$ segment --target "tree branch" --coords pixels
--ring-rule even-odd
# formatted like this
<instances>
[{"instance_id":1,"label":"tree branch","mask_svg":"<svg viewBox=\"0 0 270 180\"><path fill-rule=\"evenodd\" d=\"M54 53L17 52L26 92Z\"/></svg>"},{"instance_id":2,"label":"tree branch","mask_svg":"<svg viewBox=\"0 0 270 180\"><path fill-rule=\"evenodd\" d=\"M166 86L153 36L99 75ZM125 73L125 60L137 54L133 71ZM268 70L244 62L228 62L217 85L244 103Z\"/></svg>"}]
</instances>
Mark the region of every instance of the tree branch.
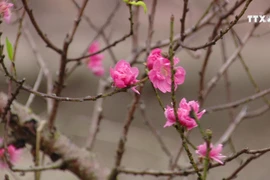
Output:
<instances>
[{"instance_id":1,"label":"tree branch","mask_svg":"<svg viewBox=\"0 0 270 180\"><path fill-rule=\"evenodd\" d=\"M54 161L62 160L64 164L61 168L63 170L69 170L83 180L105 180L108 174L108 169L101 167L92 153L78 147L74 144L65 136L60 132L56 130L53 136L50 131L48 126L46 125L41 133L41 144L40 149ZM11 116L10 127L13 131L13 135L15 139L23 140L35 148L36 136L36 127L43 120L22 105L14 101L13 102L11 108ZM5 93L0 93L0 109L3 109L8 102L8 97Z\"/></svg>"},{"instance_id":2,"label":"tree branch","mask_svg":"<svg viewBox=\"0 0 270 180\"><path fill-rule=\"evenodd\" d=\"M48 39L47 35L43 33L41 29L37 23L37 22L33 14L31 9L30 9L28 5L27 0L22 0L22 1L24 8L26 11L30 19L30 20L38 34L41 38L47 45L47 47L48 47L52 49L58 53L61 54L62 52L62 50L57 47Z\"/></svg>"}]
</instances>

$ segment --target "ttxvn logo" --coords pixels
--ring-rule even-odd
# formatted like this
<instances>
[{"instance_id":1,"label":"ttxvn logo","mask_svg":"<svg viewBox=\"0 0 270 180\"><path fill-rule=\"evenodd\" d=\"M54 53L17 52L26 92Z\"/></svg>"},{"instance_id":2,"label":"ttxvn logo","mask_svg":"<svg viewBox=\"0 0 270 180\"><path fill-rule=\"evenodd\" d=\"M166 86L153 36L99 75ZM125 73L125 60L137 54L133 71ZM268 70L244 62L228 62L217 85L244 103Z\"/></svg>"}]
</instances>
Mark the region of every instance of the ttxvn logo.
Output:
<instances>
[{"instance_id":1,"label":"ttxvn logo","mask_svg":"<svg viewBox=\"0 0 270 180\"><path fill-rule=\"evenodd\" d=\"M247 18L248 18L248 22L251 23L270 23L270 16L260 15L248 15Z\"/></svg>"}]
</instances>

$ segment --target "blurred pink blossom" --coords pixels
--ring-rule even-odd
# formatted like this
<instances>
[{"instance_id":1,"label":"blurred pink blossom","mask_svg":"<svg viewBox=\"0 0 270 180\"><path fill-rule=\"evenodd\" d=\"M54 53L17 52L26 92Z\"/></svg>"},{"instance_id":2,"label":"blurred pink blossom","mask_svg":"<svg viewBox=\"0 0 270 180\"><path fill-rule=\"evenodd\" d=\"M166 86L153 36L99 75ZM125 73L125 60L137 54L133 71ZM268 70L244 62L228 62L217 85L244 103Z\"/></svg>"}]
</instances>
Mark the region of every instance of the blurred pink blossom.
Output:
<instances>
[{"instance_id":1,"label":"blurred pink blossom","mask_svg":"<svg viewBox=\"0 0 270 180\"><path fill-rule=\"evenodd\" d=\"M153 58L148 58L148 66L153 68L150 70L148 75L150 80L155 88L158 88L161 92L165 93L167 92L171 92L171 73L170 60L167 59L163 57L154 55L154 54L158 54L159 50L155 50L157 51L151 55L149 55ZM177 86L184 83L186 71L180 66L177 67L173 67L175 68L175 76L174 80L175 84L175 91L177 88ZM174 65L178 64L180 60L178 58L174 58Z\"/></svg>"},{"instance_id":2,"label":"blurred pink blossom","mask_svg":"<svg viewBox=\"0 0 270 180\"><path fill-rule=\"evenodd\" d=\"M10 161L13 165L17 163L21 155L21 151L20 149L16 149L13 145L9 145L7 148L9 159ZM4 159L5 150L6 149L2 148L0 150L0 168L7 168L8 166ZM0 137L0 144L2 144L2 140Z\"/></svg>"},{"instance_id":3,"label":"blurred pink blossom","mask_svg":"<svg viewBox=\"0 0 270 180\"><path fill-rule=\"evenodd\" d=\"M178 119L180 124L190 130L194 128L198 126L197 125L196 121L192 118L190 117L191 107L192 107L197 116L198 119L200 119L205 112L205 110L201 110L203 111L199 112L199 106L198 102L194 101L191 101L187 102L187 101L184 97L179 104L179 108L177 110ZM171 106L167 106L165 109L164 114L167 120L164 126L165 127L169 127L175 124L176 122L176 118L175 118L173 109Z\"/></svg>"},{"instance_id":4,"label":"blurred pink blossom","mask_svg":"<svg viewBox=\"0 0 270 180\"><path fill-rule=\"evenodd\" d=\"M12 15L10 8L12 8L14 5L11 3L5 2L7 1L4 1L0 2L0 12L2 19L3 17L7 24L8 23L9 23L11 19L11 15Z\"/></svg>"},{"instance_id":5,"label":"blurred pink blossom","mask_svg":"<svg viewBox=\"0 0 270 180\"><path fill-rule=\"evenodd\" d=\"M136 79L139 73L139 71L137 67L131 67L129 63L124 60L119 60L121 61L118 61L114 68L110 68L110 75L114 82L114 86L115 86L118 88L124 88L133 85L139 81ZM132 90L137 93L139 94L139 91L134 88L136 87L133 87Z\"/></svg>"},{"instance_id":6,"label":"blurred pink blossom","mask_svg":"<svg viewBox=\"0 0 270 180\"><path fill-rule=\"evenodd\" d=\"M210 159L211 159L221 164L223 164L223 163L222 159L226 157L227 156L222 155L221 152L223 148L223 145L222 144L218 144L215 148L211 142L210 146L210 150L211 149L209 153L209 155ZM204 143L203 144L198 146L196 152L201 158L205 158L207 153L207 145L208 144Z\"/></svg>"},{"instance_id":7,"label":"blurred pink blossom","mask_svg":"<svg viewBox=\"0 0 270 180\"><path fill-rule=\"evenodd\" d=\"M89 59L88 63L88 67L96 76L100 76L104 75L104 68L102 62L103 58L104 58L102 54L98 54L91 56ZM98 51L99 51L99 45L97 41L93 42L90 46L88 51L90 55L91 54L92 54Z\"/></svg>"}]
</instances>

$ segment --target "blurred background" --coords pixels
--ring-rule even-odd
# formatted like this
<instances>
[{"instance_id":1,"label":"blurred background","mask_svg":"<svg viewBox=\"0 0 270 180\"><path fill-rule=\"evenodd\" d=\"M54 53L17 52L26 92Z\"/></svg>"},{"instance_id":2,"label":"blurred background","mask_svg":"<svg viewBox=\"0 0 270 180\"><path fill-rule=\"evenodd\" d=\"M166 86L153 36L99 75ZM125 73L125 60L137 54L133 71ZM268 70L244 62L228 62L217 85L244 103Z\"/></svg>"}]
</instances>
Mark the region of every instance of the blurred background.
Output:
<instances>
[{"instance_id":1,"label":"blurred background","mask_svg":"<svg viewBox=\"0 0 270 180\"><path fill-rule=\"evenodd\" d=\"M168 159L155 138L146 126L139 110L138 110L129 132L127 146L121 166L130 168L168 170ZM112 167L115 160L115 152L124 121L127 117L128 108L132 101L133 97L131 93L120 93L114 96L106 98L103 105L105 119L101 121L101 126L94 149L101 164L107 167ZM63 40L73 25L74 20L77 14L77 10L71 0L36 0L29 3L41 28L58 47L62 47ZM57 117L57 127L77 145L84 146L87 138L93 110L94 102L83 102L79 103L61 102ZM270 87L270 61L269 46L270 34L259 38L255 37L250 39L242 52L242 56L249 67L252 75L262 90ZM257 149L270 146L270 121L269 112L259 117L243 121L232 136L237 151L247 147L251 149ZM173 128L163 128L165 119L149 82L145 86L142 98L146 105L147 115L161 135L174 157L182 144L180 138ZM189 100L197 100L198 95L199 73L205 54L205 49L195 52L201 57L196 59L184 50L177 53L177 57L181 59L180 65L185 68L187 73L185 83L177 89L177 101L185 97ZM153 42L169 38L169 18L173 13L176 20L175 31L180 32L180 19L182 12L182 0L159 0L155 17ZM90 72L85 65L81 65L66 82L67 87L63 91L62 96L79 97L96 94L99 79ZM18 49L16 62L19 79L25 77L27 83L33 86L39 71L39 67L30 47L22 35ZM233 101L255 94L255 90L249 80L246 73L238 59L229 69L229 75ZM90 0L85 12L91 19L96 26L100 27L107 19L116 4L115 0ZM228 111L221 111L203 116L201 120L203 128L210 128L213 132L213 139L214 143L222 135L231 121ZM269 161L270 155L266 154L261 158L254 161L240 173L237 179L242 180L248 179L264 180L269 179L270 173ZM69 51L68 57L79 57L97 33L89 27L86 22L82 20ZM26 14L26 21L38 50L48 65L55 81L60 60L59 55L47 48L32 26ZM129 31L128 8L122 3L111 24L106 30L111 42L121 37ZM211 1L203 0L190 0L186 26L188 28L195 24L208 6ZM203 108L220 104L226 103L226 93L224 81L222 78L206 100ZM222 59L219 41L214 48L207 67L206 82L215 74L222 64ZM239 164L236 160L224 166L210 170L209 180L221 179L230 175ZM246 19L247 15L260 14L270 6L270 0L257 0L252 2L242 19ZM128 58L131 53L131 38L112 48L118 60ZM42 173L42 179L69 180L76 180L77 178L68 172L54 171L47 171ZM139 16L140 21L139 32L139 44L144 46L147 35L148 17L141 9ZM198 32L192 39L191 45L200 45L207 42L214 26L209 26ZM11 25L0 24L3 37L7 36L11 42L15 42L17 31L17 24ZM31 107L36 113L46 118L46 100L36 97ZM253 24L246 23L234 26L241 38L251 29ZM231 37L228 33L224 38L229 56L236 50ZM25 149L19 165L26 166L32 163L32 158L27 149ZM196 146L203 142L199 133L197 128L191 132L190 139ZM165 178L131 176L120 175L120 179L127 180L144 179L148 180ZM106 50L104 54L105 58L106 76L110 75L108 69L112 64L112 59ZM28 173L23 176L17 174L9 176L12 179L33 180L33 174ZM255 34L259 34L270 30L270 23L264 23L256 30ZM252 110L265 104L259 99L248 104L248 110ZM0 77L1 91L7 92L6 80L3 73ZM29 94L22 91L18 99L19 103L26 103ZM184 154L178 163L188 166L188 160ZM170 95L161 95L165 105L170 103ZM46 93L46 81L44 80L39 90ZM223 153L227 156L233 154L227 146ZM145 0L150 11L152 0ZM8 172L1 170L0 179ZM145 61L145 53L138 60ZM235 1L229 0L229 6L234 5ZM100 38L101 47L105 46L104 41ZM240 111L241 107L234 110L235 115ZM23 7L18 0L18 9ZM186 178L178 177L173 179L183 180ZM188 179L197 179L191 175ZM15 22L16 16L11 19ZM76 1L81 4L82 0ZM232 21L234 17L230 17ZM242 7L237 12L241 11Z\"/></svg>"}]
</instances>

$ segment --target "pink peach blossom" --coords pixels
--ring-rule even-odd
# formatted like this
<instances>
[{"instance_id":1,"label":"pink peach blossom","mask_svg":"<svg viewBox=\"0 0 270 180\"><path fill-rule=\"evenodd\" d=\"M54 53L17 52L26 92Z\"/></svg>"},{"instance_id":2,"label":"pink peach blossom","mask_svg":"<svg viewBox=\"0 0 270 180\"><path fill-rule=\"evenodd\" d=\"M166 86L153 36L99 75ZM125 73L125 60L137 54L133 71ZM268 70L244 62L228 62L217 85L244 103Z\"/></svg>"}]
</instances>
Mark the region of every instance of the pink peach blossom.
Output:
<instances>
[{"instance_id":1,"label":"pink peach blossom","mask_svg":"<svg viewBox=\"0 0 270 180\"><path fill-rule=\"evenodd\" d=\"M16 149L13 145L9 145L7 148L9 159L10 161L13 165L18 162L19 158L21 155L21 151L20 149ZM2 148L0 150L0 168L7 168L8 166L4 159L5 150L6 149ZM0 137L0 144L2 144L2 140Z\"/></svg>"},{"instance_id":2,"label":"pink peach blossom","mask_svg":"<svg viewBox=\"0 0 270 180\"><path fill-rule=\"evenodd\" d=\"M153 67L154 62L159 59L162 58L163 58L161 53L162 51L161 49L158 48L154 49L150 52L150 53L147 59L147 66L150 71Z\"/></svg>"},{"instance_id":3,"label":"pink peach blossom","mask_svg":"<svg viewBox=\"0 0 270 180\"><path fill-rule=\"evenodd\" d=\"M12 8L14 5L11 3L5 2L7 1L3 1L1 2L0 3L0 11L1 17L3 17L7 24L8 22L9 24L11 17L11 13L12 15L10 8Z\"/></svg>"},{"instance_id":4,"label":"pink peach blossom","mask_svg":"<svg viewBox=\"0 0 270 180\"><path fill-rule=\"evenodd\" d=\"M194 101L189 101L188 103L184 97L179 104L179 108L177 109L177 113L178 119L180 124L190 130L194 128L198 126L197 125L196 121L192 118L190 117L191 107L192 107L197 116L198 119L201 119L202 115L206 112L203 109L200 113L199 110L199 106L198 102ZM169 127L175 124L176 122L176 118L175 118L173 109L171 106L167 106L165 109L164 114L167 120L164 126L165 127Z\"/></svg>"},{"instance_id":5,"label":"pink peach blossom","mask_svg":"<svg viewBox=\"0 0 270 180\"><path fill-rule=\"evenodd\" d=\"M139 71L137 67L131 67L129 63L128 62L124 60L119 60L121 61L118 61L114 68L110 68L110 75L114 82L114 86L115 86L118 88L124 88L133 85L139 81L136 79L139 73ZM133 87L132 90L137 93L139 94L139 91L134 88L136 87Z\"/></svg>"},{"instance_id":6,"label":"pink peach blossom","mask_svg":"<svg viewBox=\"0 0 270 180\"><path fill-rule=\"evenodd\" d=\"M223 148L223 145L222 144L218 144L215 148L211 142L210 146L210 150L211 149L209 153L209 155L210 159L211 159L221 164L223 164L222 159L223 158L227 157L223 155L222 156L221 152ZM208 144L204 143L203 144L198 146L196 152L201 158L205 158L207 153L207 145Z\"/></svg>"},{"instance_id":7,"label":"pink peach blossom","mask_svg":"<svg viewBox=\"0 0 270 180\"><path fill-rule=\"evenodd\" d=\"M164 127L168 127L174 125L176 121L173 108L172 107L167 105L167 107L165 109L164 114L167 120L165 125L164 126Z\"/></svg>"},{"instance_id":8,"label":"pink peach blossom","mask_svg":"<svg viewBox=\"0 0 270 180\"><path fill-rule=\"evenodd\" d=\"M194 101L191 101L187 102L187 101L184 97L179 104L178 114L180 122L183 125L189 130L193 129L193 128L197 127L197 125L196 121L192 118L190 117L190 113L192 109L191 109L192 107L198 119L199 120L205 112L205 110L201 110L203 111L199 112L199 106L198 102Z\"/></svg>"},{"instance_id":9,"label":"pink peach blossom","mask_svg":"<svg viewBox=\"0 0 270 180\"><path fill-rule=\"evenodd\" d=\"M104 58L102 54L98 54L91 56L88 61L88 67L96 76L100 76L104 75L104 68L102 62L103 58ZM93 42L90 46L88 51L90 55L91 54L92 54L98 51L99 51L99 45L97 41Z\"/></svg>"},{"instance_id":10,"label":"pink peach blossom","mask_svg":"<svg viewBox=\"0 0 270 180\"><path fill-rule=\"evenodd\" d=\"M161 92L165 93L167 92L171 92L171 71L170 62L168 59L164 58L159 58L155 60L153 64L153 68L150 70L148 75L150 80L155 88L158 88ZM180 66L177 67L175 67L175 91L177 88L177 86L184 83L186 71ZM179 63L179 59L178 58L174 58L174 63L175 65Z\"/></svg>"}]
</instances>

